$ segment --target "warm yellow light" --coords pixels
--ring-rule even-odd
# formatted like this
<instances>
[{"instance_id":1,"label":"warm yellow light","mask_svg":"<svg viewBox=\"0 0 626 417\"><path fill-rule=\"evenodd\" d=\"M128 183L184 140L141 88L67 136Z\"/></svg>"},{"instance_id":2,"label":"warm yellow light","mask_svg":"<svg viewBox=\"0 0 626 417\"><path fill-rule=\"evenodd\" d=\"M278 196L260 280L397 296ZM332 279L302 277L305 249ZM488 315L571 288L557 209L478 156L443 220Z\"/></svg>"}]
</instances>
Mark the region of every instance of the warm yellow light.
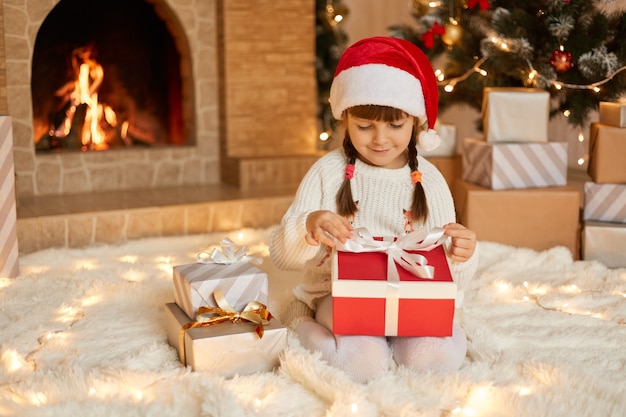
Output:
<instances>
[{"instance_id":1,"label":"warm yellow light","mask_svg":"<svg viewBox=\"0 0 626 417\"><path fill-rule=\"evenodd\" d=\"M562 85L559 83L555 83L554 86L557 90L561 90L562 89Z\"/></svg>"},{"instance_id":2,"label":"warm yellow light","mask_svg":"<svg viewBox=\"0 0 626 417\"><path fill-rule=\"evenodd\" d=\"M571 111L569 110L565 110L564 109L563 114L566 117L570 117L571 113Z\"/></svg>"},{"instance_id":3,"label":"warm yellow light","mask_svg":"<svg viewBox=\"0 0 626 417\"><path fill-rule=\"evenodd\" d=\"M334 21L337 23L339 23L343 20L343 16L339 14L334 17Z\"/></svg>"},{"instance_id":4,"label":"warm yellow light","mask_svg":"<svg viewBox=\"0 0 626 417\"><path fill-rule=\"evenodd\" d=\"M599 87L598 88L597 86L593 88L593 90L595 93L599 93L601 91Z\"/></svg>"},{"instance_id":5,"label":"warm yellow light","mask_svg":"<svg viewBox=\"0 0 626 417\"><path fill-rule=\"evenodd\" d=\"M454 84L451 83L444 86L444 91L449 93L453 91L454 89Z\"/></svg>"},{"instance_id":6,"label":"warm yellow light","mask_svg":"<svg viewBox=\"0 0 626 417\"><path fill-rule=\"evenodd\" d=\"M81 303L85 307L89 306L94 305L100 302L102 298L101 295L93 295L83 299Z\"/></svg>"},{"instance_id":7,"label":"warm yellow light","mask_svg":"<svg viewBox=\"0 0 626 417\"><path fill-rule=\"evenodd\" d=\"M583 165L585 161L584 158L580 157L582 158L579 158L577 162L579 166L580 165Z\"/></svg>"},{"instance_id":8,"label":"warm yellow light","mask_svg":"<svg viewBox=\"0 0 626 417\"><path fill-rule=\"evenodd\" d=\"M319 136L320 141L327 141L330 137L329 133L327 132L321 132Z\"/></svg>"}]
</instances>

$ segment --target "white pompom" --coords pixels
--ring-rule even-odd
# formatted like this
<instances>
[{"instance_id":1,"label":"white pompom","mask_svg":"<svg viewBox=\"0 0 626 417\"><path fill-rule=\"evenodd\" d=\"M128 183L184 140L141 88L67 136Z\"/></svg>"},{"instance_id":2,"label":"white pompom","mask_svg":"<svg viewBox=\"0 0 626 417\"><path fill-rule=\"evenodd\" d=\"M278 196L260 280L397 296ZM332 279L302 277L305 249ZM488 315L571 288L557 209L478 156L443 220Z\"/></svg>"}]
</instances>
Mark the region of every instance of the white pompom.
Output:
<instances>
[{"instance_id":1,"label":"white pompom","mask_svg":"<svg viewBox=\"0 0 626 417\"><path fill-rule=\"evenodd\" d=\"M428 129L428 130L420 132L418 139L419 146L423 151L429 152L437 148L441 144L441 140L439 136L436 131L432 129Z\"/></svg>"}]
</instances>

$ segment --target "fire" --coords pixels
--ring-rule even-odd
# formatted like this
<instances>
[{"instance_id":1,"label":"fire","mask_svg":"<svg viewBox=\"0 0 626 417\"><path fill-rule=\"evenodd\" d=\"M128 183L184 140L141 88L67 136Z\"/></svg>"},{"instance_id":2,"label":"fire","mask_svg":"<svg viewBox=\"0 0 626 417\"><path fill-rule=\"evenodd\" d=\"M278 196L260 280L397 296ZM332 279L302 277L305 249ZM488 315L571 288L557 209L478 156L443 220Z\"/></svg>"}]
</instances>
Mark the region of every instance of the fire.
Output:
<instances>
[{"instance_id":1,"label":"fire","mask_svg":"<svg viewBox=\"0 0 626 417\"><path fill-rule=\"evenodd\" d=\"M79 140L83 150L104 150L109 148L109 139L110 133L118 124L116 112L107 105L99 102L98 91L104 79L104 69L94 58L90 48L76 50L72 55L72 63L77 75L75 81L65 86L57 92L57 96L69 95L70 105L66 111L64 120L51 135L58 138L68 137L74 128L81 128L77 135L77 143Z\"/></svg>"},{"instance_id":2,"label":"fire","mask_svg":"<svg viewBox=\"0 0 626 417\"><path fill-rule=\"evenodd\" d=\"M102 125L104 120L110 127L115 127L117 123L115 112L109 107L98 102L98 90L104 78L104 72L102 67L96 60L91 57L90 50L83 53L74 54L74 58L79 66L78 77L75 83L75 88L71 98L74 105L86 104L87 106L81 139L83 145L93 150L99 150L108 149L109 146L106 140L106 133Z\"/></svg>"}]
</instances>

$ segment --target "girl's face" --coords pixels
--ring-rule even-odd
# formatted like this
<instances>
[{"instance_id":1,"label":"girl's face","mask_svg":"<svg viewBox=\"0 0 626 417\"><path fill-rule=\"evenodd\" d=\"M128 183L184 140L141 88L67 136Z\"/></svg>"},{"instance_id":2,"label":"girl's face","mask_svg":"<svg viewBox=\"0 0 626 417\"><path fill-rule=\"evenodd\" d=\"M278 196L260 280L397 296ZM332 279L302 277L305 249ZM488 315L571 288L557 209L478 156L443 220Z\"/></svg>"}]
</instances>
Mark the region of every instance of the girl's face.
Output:
<instances>
[{"instance_id":1,"label":"girl's face","mask_svg":"<svg viewBox=\"0 0 626 417\"><path fill-rule=\"evenodd\" d=\"M369 164L380 167L393 169L403 167L407 161L407 148L411 138L414 122L414 117L406 115L397 120L390 122L366 119L353 116L348 111L347 122L347 128L352 144L357 151L360 159Z\"/></svg>"}]
</instances>

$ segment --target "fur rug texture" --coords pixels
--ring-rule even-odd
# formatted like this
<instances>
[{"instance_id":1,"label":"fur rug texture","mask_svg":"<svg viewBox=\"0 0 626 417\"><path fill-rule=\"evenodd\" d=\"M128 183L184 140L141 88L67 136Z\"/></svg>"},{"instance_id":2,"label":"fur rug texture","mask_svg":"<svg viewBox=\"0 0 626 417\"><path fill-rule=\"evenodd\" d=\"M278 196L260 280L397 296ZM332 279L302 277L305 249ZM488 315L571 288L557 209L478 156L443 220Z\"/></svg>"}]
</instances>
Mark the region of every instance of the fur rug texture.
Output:
<instances>
[{"instance_id":1,"label":"fur rug texture","mask_svg":"<svg viewBox=\"0 0 626 417\"><path fill-rule=\"evenodd\" d=\"M234 233L146 239L123 244L82 249L49 249L21 257L21 275L16 279L0 279L0 416L216 416L240 417L263 416L379 416L398 417L421 416L541 416L622 417L626 415L626 269L609 269L594 261L573 261L569 252L561 247L539 252L480 241L480 268L465 296L464 308L456 314L469 336L469 352L461 369L453 374L421 374L399 367L366 384L354 383L347 375L323 362L318 355L305 350L291 333L279 366L273 372L236 376L230 379L181 367L176 351L168 344L163 324L165 303L173 301L172 266L194 262L196 253L216 246L226 235L253 253L262 253L270 284L270 310L278 317L291 298L291 290L299 278L297 273L278 271L267 257L267 240L271 229L238 231Z\"/></svg>"}]
</instances>

